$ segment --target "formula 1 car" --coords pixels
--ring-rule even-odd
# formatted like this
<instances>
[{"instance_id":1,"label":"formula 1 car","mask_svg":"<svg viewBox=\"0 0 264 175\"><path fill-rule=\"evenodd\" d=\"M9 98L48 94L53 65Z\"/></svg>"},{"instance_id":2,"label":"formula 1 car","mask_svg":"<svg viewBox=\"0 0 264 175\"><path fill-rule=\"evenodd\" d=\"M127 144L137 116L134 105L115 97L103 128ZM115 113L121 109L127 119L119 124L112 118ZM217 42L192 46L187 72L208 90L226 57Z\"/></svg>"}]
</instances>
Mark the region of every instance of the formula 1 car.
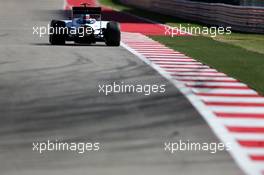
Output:
<instances>
[{"instance_id":1,"label":"formula 1 car","mask_svg":"<svg viewBox=\"0 0 264 175\"><path fill-rule=\"evenodd\" d=\"M82 7L72 7L72 16L70 20L52 20L50 24L50 29L49 38L50 44L55 45L64 45L66 41L73 41L76 43L81 43L90 44L98 42L105 42L107 46L120 46L121 35L120 28L118 23L113 21L102 21L101 7L88 7L89 4L82 4Z\"/></svg>"}]
</instances>

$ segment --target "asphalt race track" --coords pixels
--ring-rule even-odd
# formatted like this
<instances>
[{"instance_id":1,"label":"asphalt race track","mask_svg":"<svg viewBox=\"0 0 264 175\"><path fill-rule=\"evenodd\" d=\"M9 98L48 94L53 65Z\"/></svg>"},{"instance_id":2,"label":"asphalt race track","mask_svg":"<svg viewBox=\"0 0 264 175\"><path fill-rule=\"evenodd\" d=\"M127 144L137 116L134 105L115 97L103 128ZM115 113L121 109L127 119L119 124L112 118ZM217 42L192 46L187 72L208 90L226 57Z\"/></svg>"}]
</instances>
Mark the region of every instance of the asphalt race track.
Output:
<instances>
[{"instance_id":1,"label":"asphalt race track","mask_svg":"<svg viewBox=\"0 0 264 175\"><path fill-rule=\"evenodd\" d=\"M47 36L40 38L33 34L33 26L47 25L52 18L62 18L61 11L63 4L63 0L0 0L0 175L81 175L85 174L92 175L194 175L200 174L207 175L239 175L243 174L226 151L213 154L206 152L182 152L172 155L164 151L164 142L182 139L198 142L217 142L218 140L207 125L186 99L170 83L128 51L121 47L107 47L103 44L92 46L77 46L70 44L66 46L49 46ZM50 139L61 139L65 141L80 142L100 142L102 147L99 152L80 154L72 152L52 152L41 154L32 151L32 143L38 141L44 141ZM140 94L118 94L107 96L98 93L98 84L111 83L115 81L142 84L167 84L166 93L147 96Z\"/></svg>"}]
</instances>

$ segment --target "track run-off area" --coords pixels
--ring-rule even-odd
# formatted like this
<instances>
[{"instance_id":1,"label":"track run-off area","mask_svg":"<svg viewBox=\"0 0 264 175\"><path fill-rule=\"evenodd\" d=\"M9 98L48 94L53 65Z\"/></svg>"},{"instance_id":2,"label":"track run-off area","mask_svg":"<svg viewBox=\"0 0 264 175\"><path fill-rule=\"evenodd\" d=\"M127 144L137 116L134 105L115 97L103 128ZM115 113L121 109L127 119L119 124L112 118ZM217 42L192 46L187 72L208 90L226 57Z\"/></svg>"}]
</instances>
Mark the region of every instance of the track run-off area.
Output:
<instances>
[{"instance_id":1,"label":"track run-off area","mask_svg":"<svg viewBox=\"0 0 264 175\"><path fill-rule=\"evenodd\" d=\"M122 36L123 45L122 46L134 54L139 58L152 67L164 77L174 84L189 100L204 118L215 133L220 139L226 143L232 143L232 148L230 153L243 170L248 174L256 175L259 174L264 174L264 97L259 95L258 93L239 81L205 65L183 54L173 50L147 37L146 35L165 35L166 29L162 24L152 23L139 17L139 18L129 14L113 12L114 15L109 18L119 21L123 33ZM104 8L105 13L110 15L111 8ZM90 4L98 5L97 1L87 0ZM128 23L125 21L135 21ZM77 5L76 2L71 5Z\"/></svg>"}]
</instances>

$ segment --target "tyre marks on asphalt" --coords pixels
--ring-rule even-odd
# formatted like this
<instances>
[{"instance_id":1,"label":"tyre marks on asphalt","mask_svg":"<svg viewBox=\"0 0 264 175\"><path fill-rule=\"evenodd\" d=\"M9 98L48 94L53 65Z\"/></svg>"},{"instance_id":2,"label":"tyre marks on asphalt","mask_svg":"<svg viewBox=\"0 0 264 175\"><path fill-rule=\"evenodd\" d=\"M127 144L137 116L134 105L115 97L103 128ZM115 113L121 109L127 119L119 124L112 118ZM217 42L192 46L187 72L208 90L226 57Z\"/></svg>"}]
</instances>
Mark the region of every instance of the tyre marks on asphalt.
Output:
<instances>
[{"instance_id":1,"label":"tyre marks on asphalt","mask_svg":"<svg viewBox=\"0 0 264 175\"><path fill-rule=\"evenodd\" d=\"M173 50L139 33L122 33L123 47L129 50L155 69L162 75L173 83L191 102L202 115L219 138L226 143L232 143L232 149L230 152L236 161L245 172L253 175L262 174L264 169L264 98L245 84L203 64L179 52Z\"/></svg>"}]
</instances>

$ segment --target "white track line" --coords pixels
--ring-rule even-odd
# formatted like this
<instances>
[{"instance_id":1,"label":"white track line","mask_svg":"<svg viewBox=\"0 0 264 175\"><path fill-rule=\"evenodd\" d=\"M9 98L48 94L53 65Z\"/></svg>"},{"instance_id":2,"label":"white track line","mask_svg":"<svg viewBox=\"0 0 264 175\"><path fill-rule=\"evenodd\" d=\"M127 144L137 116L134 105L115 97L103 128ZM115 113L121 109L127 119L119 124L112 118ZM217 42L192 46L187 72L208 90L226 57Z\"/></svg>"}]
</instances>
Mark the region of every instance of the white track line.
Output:
<instances>
[{"instance_id":1,"label":"white track line","mask_svg":"<svg viewBox=\"0 0 264 175\"><path fill-rule=\"evenodd\" d=\"M254 140L252 141L256 140L260 140L262 139L263 141L264 137L264 134L260 134L254 133L255 134L241 133L234 133L232 134L235 139L242 140ZM264 149L260 150L264 153Z\"/></svg>"},{"instance_id":2,"label":"white track line","mask_svg":"<svg viewBox=\"0 0 264 175\"><path fill-rule=\"evenodd\" d=\"M209 109L215 112L219 112L232 113L238 113L236 112L243 113L260 114L264 114L264 107L243 107L245 106L241 107L227 106L211 106L209 107L208 105L208 108L211 108Z\"/></svg>"},{"instance_id":3,"label":"white track line","mask_svg":"<svg viewBox=\"0 0 264 175\"><path fill-rule=\"evenodd\" d=\"M264 122L263 120L255 119L242 119L238 118L234 119L221 119L220 117L220 121L223 125L228 126L244 127L263 127Z\"/></svg>"}]
</instances>

